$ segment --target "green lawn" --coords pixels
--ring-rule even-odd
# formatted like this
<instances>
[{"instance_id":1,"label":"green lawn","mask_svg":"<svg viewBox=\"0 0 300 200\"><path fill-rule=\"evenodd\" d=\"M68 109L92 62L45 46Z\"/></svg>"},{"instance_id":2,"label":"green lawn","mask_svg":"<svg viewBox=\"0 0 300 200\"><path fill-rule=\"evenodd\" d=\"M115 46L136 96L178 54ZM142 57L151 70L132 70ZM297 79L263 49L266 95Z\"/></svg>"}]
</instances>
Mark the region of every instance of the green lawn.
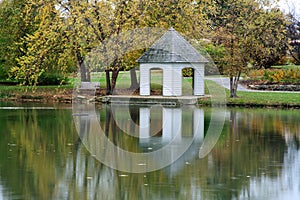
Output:
<instances>
[{"instance_id":1,"label":"green lawn","mask_svg":"<svg viewBox=\"0 0 300 200\"><path fill-rule=\"evenodd\" d=\"M239 98L229 98L229 90L225 89L211 80L205 80L205 93L208 95L213 95L212 100L219 100L223 101L225 97L228 105L247 106L279 106L287 107L291 106L295 107L300 107L300 93L271 92L250 92L238 91ZM0 98L3 98L15 96L21 96L29 92L31 95L37 94L37 96L42 94L53 95L67 91L70 93L74 85L70 84L69 85L55 86L37 86L35 91L31 91L28 87L24 86L0 86ZM129 88L130 86L130 76L129 72L120 72L117 82L116 89ZM151 75L151 89L161 89L162 81L162 76L161 71L153 71ZM192 78L183 78L183 95L188 95L192 94ZM101 85L101 88L105 88L105 73L92 73L92 81L94 82L99 81ZM207 105L211 103L211 98L206 98L199 101L198 103Z\"/></svg>"},{"instance_id":2,"label":"green lawn","mask_svg":"<svg viewBox=\"0 0 300 200\"><path fill-rule=\"evenodd\" d=\"M277 106L288 107L289 105L294 107L295 106L299 106L300 108L300 93L274 92L251 92L239 91L237 92L238 98L230 98L230 93L228 89L225 89L226 93L226 101L228 105L232 105L261 106ZM214 82L210 80L206 80L205 83L210 85L210 88L213 88L213 90L220 91L224 90L223 88ZM207 88L206 89L206 93L208 93ZM207 102L203 102L206 103L207 105Z\"/></svg>"},{"instance_id":3,"label":"green lawn","mask_svg":"<svg viewBox=\"0 0 300 200\"><path fill-rule=\"evenodd\" d=\"M239 105L260 106L275 106L300 105L300 93L271 92L250 92L238 91L239 98L229 98L229 90L225 89L214 82L209 80L205 80L206 87L205 88L205 93L209 95L216 95L219 97L214 99L225 97L224 90L226 94L226 102L230 105ZM130 76L128 72L120 72L117 82L117 88L128 88L130 85ZM151 88L155 89L160 88L160 85L162 85L162 76L161 71L153 71L151 75ZM183 78L183 95L187 95L192 94L192 78ZM101 85L105 85L105 77L102 75L100 80L98 76L98 79L101 83Z\"/></svg>"},{"instance_id":4,"label":"green lawn","mask_svg":"<svg viewBox=\"0 0 300 200\"><path fill-rule=\"evenodd\" d=\"M125 89L130 87L131 82L130 73L126 71L126 72L120 71L118 77L116 87L116 89ZM158 90L158 89L162 89L162 82L163 80L162 75L162 71L160 70L151 70L151 89ZM192 78L183 77L182 81L183 89L183 95L191 95L192 93ZM106 85L105 73L101 72L99 73L92 73L92 77L91 78L92 82L100 82L100 87L105 89ZM137 70L137 78L139 81L139 73Z\"/></svg>"},{"instance_id":5,"label":"green lawn","mask_svg":"<svg viewBox=\"0 0 300 200\"><path fill-rule=\"evenodd\" d=\"M249 92L240 91L238 94L239 98L232 99L228 98L226 102L237 104L242 104L267 106L269 105L272 106L276 106L276 105L280 106L295 105L299 105L300 107L300 93L294 93L274 92ZM229 95L229 90L228 93Z\"/></svg>"}]
</instances>

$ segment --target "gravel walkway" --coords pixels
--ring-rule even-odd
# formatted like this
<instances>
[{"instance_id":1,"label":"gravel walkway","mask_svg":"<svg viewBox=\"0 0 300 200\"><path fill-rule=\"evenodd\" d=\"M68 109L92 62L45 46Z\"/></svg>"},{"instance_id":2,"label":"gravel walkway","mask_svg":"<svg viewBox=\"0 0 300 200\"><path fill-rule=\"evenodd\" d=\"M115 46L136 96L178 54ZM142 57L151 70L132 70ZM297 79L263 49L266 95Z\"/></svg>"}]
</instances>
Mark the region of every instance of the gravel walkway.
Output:
<instances>
[{"instance_id":1,"label":"gravel walkway","mask_svg":"<svg viewBox=\"0 0 300 200\"><path fill-rule=\"evenodd\" d=\"M206 80L211 80L224 87L225 88L230 89L230 81L228 77L205 77ZM263 90L252 90L247 88L240 84L238 86L238 91L255 92L271 92L288 93L300 93L299 91L279 91Z\"/></svg>"}]
</instances>

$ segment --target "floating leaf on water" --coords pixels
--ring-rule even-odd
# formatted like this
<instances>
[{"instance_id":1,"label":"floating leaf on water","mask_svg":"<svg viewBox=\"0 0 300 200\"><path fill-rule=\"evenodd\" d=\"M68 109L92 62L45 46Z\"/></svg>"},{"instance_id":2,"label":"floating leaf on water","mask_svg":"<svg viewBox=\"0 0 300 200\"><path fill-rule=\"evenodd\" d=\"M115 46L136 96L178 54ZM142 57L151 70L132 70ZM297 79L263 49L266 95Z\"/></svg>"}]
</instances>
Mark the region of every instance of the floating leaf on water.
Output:
<instances>
[{"instance_id":1,"label":"floating leaf on water","mask_svg":"<svg viewBox=\"0 0 300 200\"><path fill-rule=\"evenodd\" d=\"M140 163L137 165L141 166L145 166L147 164L145 163Z\"/></svg>"}]
</instances>

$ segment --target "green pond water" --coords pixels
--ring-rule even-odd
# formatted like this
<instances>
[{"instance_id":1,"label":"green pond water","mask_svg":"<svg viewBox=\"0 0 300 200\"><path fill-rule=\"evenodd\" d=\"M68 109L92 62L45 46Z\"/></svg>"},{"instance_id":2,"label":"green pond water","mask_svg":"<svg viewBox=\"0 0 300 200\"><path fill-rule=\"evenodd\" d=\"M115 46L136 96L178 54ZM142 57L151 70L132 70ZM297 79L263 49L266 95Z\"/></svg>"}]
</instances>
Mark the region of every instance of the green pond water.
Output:
<instances>
[{"instance_id":1,"label":"green pond water","mask_svg":"<svg viewBox=\"0 0 300 200\"><path fill-rule=\"evenodd\" d=\"M36 199L40 200L57 199L102 199L126 199L130 200L151 199L294 199L300 199L300 110L254 109L219 109L192 107L173 108L159 106L145 107L118 105L91 107L91 105L82 105L75 107L71 105L51 105L7 104L1 103L0 108L0 199ZM140 158L136 155L149 156Z\"/></svg>"}]
</instances>

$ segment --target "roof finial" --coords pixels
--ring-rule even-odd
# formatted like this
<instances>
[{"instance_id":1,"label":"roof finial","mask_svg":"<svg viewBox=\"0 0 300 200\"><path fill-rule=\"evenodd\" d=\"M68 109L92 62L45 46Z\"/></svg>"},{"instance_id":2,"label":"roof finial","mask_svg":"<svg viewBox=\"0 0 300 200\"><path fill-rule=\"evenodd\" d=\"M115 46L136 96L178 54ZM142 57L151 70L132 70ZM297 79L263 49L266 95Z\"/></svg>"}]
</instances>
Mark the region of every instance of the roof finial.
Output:
<instances>
[{"instance_id":1,"label":"roof finial","mask_svg":"<svg viewBox=\"0 0 300 200\"><path fill-rule=\"evenodd\" d=\"M176 30L172 27L170 27L169 31L174 31Z\"/></svg>"}]
</instances>

